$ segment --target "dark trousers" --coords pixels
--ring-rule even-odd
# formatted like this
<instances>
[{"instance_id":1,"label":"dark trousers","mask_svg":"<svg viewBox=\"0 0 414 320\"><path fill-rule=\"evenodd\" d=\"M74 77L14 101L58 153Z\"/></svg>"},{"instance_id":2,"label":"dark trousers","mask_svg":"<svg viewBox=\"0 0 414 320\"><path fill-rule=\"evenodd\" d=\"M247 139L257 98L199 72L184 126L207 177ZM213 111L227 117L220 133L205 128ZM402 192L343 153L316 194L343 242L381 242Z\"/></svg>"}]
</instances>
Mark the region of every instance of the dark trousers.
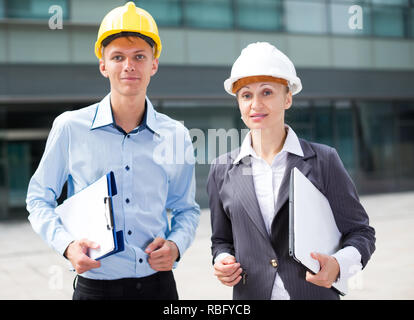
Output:
<instances>
[{"instance_id":1,"label":"dark trousers","mask_svg":"<svg viewBox=\"0 0 414 320\"><path fill-rule=\"evenodd\" d=\"M158 272L149 276L141 278L126 278L114 280L96 280L88 279L77 275L77 281L73 296L73 300L178 300L178 295L175 280L172 271L167 271L165 272Z\"/></svg>"}]
</instances>

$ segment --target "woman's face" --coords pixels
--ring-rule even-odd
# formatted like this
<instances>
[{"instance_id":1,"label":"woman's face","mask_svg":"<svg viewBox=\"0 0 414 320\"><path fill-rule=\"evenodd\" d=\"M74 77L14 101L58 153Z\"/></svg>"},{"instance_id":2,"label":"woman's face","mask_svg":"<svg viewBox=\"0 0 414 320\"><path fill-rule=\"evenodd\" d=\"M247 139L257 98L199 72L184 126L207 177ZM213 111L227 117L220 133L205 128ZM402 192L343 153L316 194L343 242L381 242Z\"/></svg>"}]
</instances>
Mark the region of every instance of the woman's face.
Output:
<instances>
[{"instance_id":1,"label":"woman's face","mask_svg":"<svg viewBox=\"0 0 414 320\"><path fill-rule=\"evenodd\" d=\"M289 109L292 103L292 96L291 91L287 92L287 87L279 83L273 82L257 82L246 85L237 92L237 98L242 118L246 126L250 129L261 129L272 128L284 125L284 114L286 109Z\"/></svg>"}]
</instances>

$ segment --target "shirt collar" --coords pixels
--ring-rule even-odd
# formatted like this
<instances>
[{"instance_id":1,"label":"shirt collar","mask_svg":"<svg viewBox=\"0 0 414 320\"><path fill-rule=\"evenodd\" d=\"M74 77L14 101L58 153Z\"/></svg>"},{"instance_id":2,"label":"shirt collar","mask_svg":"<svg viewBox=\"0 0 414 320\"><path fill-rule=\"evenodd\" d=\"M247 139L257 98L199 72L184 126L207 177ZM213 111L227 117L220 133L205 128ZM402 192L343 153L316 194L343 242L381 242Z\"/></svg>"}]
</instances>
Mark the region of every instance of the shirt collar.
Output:
<instances>
[{"instance_id":1,"label":"shirt collar","mask_svg":"<svg viewBox=\"0 0 414 320\"><path fill-rule=\"evenodd\" d=\"M94 119L93 118L91 129L94 129L113 124L116 127L115 119L114 121L110 99L110 94L106 95L98 104ZM139 127L146 127L154 133L157 133L158 127L156 119L156 112L150 100L146 96L146 109L144 113L143 120Z\"/></svg>"},{"instance_id":2,"label":"shirt collar","mask_svg":"<svg viewBox=\"0 0 414 320\"><path fill-rule=\"evenodd\" d=\"M294 154L303 157L304 155L303 151L298 138L296 134L293 129L289 125L285 125L287 132L287 136L285 142L281 151L279 152L285 152ZM258 159L260 158L256 153L251 144L251 131L249 131L244 140L241 146L239 154L234 161L233 164L237 164L241 160L247 156L251 156Z\"/></svg>"},{"instance_id":3,"label":"shirt collar","mask_svg":"<svg viewBox=\"0 0 414 320\"><path fill-rule=\"evenodd\" d=\"M154 133L159 134L158 131L159 128L158 123L156 119L156 112L150 100L146 96L146 112L145 123L147 127L148 128Z\"/></svg>"},{"instance_id":4,"label":"shirt collar","mask_svg":"<svg viewBox=\"0 0 414 320\"><path fill-rule=\"evenodd\" d=\"M108 125L113 124L113 119L111 107L110 102L110 94L108 94L99 102L96 111L95 116L92 122L92 126L91 129L94 129Z\"/></svg>"}]
</instances>

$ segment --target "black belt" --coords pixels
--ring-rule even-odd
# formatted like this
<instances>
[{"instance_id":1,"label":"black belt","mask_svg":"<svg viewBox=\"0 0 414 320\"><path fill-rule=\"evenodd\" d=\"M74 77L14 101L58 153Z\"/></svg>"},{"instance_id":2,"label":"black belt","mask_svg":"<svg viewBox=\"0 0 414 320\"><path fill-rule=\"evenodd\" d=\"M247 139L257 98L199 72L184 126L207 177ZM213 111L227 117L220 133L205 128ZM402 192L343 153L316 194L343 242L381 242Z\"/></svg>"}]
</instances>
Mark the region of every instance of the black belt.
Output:
<instances>
[{"instance_id":1,"label":"black belt","mask_svg":"<svg viewBox=\"0 0 414 320\"><path fill-rule=\"evenodd\" d=\"M115 291L120 290L125 287L133 287L137 288L141 286L146 283L158 281L162 281L164 278L171 277L170 273L173 271L166 271L164 272L158 272L153 274L149 276L137 278L125 278L110 280L99 280L86 278L79 275L76 276L74 280L73 285L74 291L78 284L97 289L104 291Z\"/></svg>"}]
</instances>

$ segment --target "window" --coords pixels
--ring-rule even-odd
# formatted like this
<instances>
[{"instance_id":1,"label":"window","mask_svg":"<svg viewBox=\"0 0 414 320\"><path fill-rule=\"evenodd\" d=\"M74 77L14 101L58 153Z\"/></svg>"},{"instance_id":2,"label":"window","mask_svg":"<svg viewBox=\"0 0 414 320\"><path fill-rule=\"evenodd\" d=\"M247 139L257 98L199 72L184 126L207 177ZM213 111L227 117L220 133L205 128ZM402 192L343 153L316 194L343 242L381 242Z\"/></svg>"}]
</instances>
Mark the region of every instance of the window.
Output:
<instances>
[{"instance_id":1,"label":"window","mask_svg":"<svg viewBox=\"0 0 414 320\"><path fill-rule=\"evenodd\" d=\"M4 218L7 217L8 206L7 181L7 166L6 162L7 160L5 156L6 154L6 142L2 140L0 140L0 218Z\"/></svg>"},{"instance_id":2,"label":"window","mask_svg":"<svg viewBox=\"0 0 414 320\"><path fill-rule=\"evenodd\" d=\"M397 103L396 112L397 110L398 128L397 130L399 139L398 144L398 162L399 162L397 167L399 171L400 183L403 188L408 186L412 187L412 180L414 177L414 102L401 102ZM411 182L411 185L407 185Z\"/></svg>"},{"instance_id":3,"label":"window","mask_svg":"<svg viewBox=\"0 0 414 320\"><path fill-rule=\"evenodd\" d=\"M373 19L373 34L379 36L402 37L404 36L404 9L401 7L382 6L380 7L373 7L372 11Z\"/></svg>"},{"instance_id":4,"label":"window","mask_svg":"<svg viewBox=\"0 0 414 320\"><path fill-rule=\"evenodd\" d=\"M324 102L323 100L319 102L315 102L315 105L313 109L314 125L314 140L319 143L325 144L330 146L334 146L333 137L333 109L330 105L329 101Z\"/></svg>"},{"instance_id":5,"label":"window","mask_svg":"<svg viewBox=\"0 0 414 320\"><path fill-rule=\"evenodd\" d=\"M4 141L2 138L0 141L0 190L4 190L1 188L5 188L6 184L6 169L7 171L6 164L6 153L7 155L6 148L7 148L5 139Z\"/></svg>"},{"instance_id":6,"label":"window","mask_svg":"<svg viewBox=\"0 0 414 320\"><path fill-rule=\"evenodd\" d=\"M414 38L414 9L410 9L409 14L408 12L409 18L409 20L408 18L410 24L409 27L409 34L411 38Z\"/></svg>"},{"instance_id":7,"label":"window","mask_svg":"<svg viewBox=\"0 0 414 320\"><path fill-rule=\"evenodd\" d=\"M298 137L303 138L309 140L313 140L313 127L312 116L313 114L310 105L308 101L297 100L293 99L293 104L290 109L285 112L285 122L294 130Z\"/></svg>"},{"instance_id":8,"label":"window","mask_svg":"<svg viewBox=\"0 0 414 320\"><path fill-rule=\"evenodd\" d=\"M385 182L386 179L391 179L395 177L395 170L396 152L394 122L393 110L391 102L373 102L358 102L357 113L358 136L357 139L359 143L359 156L360 166L366 177L372 181L376 180Z\"/></svg>"},{"instance_id":9,"label":"window","mask_svg":"<svg viewBox=\"0 0 414 320\"><path fill-rule=\"evenodd\" d=\"M183 9L184 18L184 24L187 26L212 29L226 29L233 28L233 23L232 0L211 0L207 1L201 0L183 0L184 10Z\"/></svg>"},{"instance_id":10,"label":"window","mask_svg":"<svg viewBox=\"0 0 414 320\"><path fill-rule=\"evenodd\" d=\"M5 5L4 0L0 0L0 19L5 17Z\"/></svg>"},{"instance_id":11,"label":"window","mask_svg":"<svg viewBox=\"0 0 414 320\"><path fill-rule=\"evenodd\" d=\"M391 5L404 6L408 6L409 4L409 0L371 0L372 4L375 5L380 4Z\"/></svg>"},{"instance_id":12,"label":"window","mask_svg":"<svg viewBox=\"0 0 414 320\"><path fill-rule=\"evenodd\" d=\"M9 142L7 146L8 158L9 189L9 199L8 199L10 207L23 206L26 198L27 187L31 176L31 167L30 146L28 142Z\"/></svg>"},{"instance_id":13,"label":"window","mask_svg":"<svg viewBox=\"0 0 414 320\"><path fill-rule=\"evenodd\" d=\"M398 119L400 123L408 124L410 125L414 125L414 102L404 102L398 104Z\"/></svg>"},{"instance_id":14,"label":"window","mask_svg":"<svg viewBox=\"0 0 414 320\"><path fill-rule=\"evenodd\" d=\"M283 8L281 0L260 0L256 1L246 0L238 0L234 2L236 7L235 12L235 19L237 27L241 29L260 30L282 30L283 26Z\"/></svg>"},{"instance_id":15,"label":"window","mask_svg":"<svg viewBox=\"0 0 414 320\"><path fill-rule=\"evenodd\" d=\"M12 18L37 19L47 19L51 17L51 15L49 12L49 8L54 5L57 5L61 7L63 12L63 18L68 20L69 14L69 10L67 0L21 0L17 1L13 0L4 0L6 4L7 11L6 12L7 17Z\"/></svg>"},{"instance_id":16,"label":"window","mask_svg":"<svg viewBox=\"0 0 414 320\"><path fill-rule=\"evenodd\" d=\"M182 24L182 15L181 0L156 0L158 1L150 0L138 0L140 1L135 1L137 6L142 8L148 11L152 15L156 22L158 26L178 26Z\"/></svg>"},{"instance_id":17,"label":"window","mask_svg":"<svg viewBox=\"0 0 414 320\"><path fill-rule=\"evenodd\" d=\"M335 129L333 133L335 141L335 147L344 165L350 174L351 176L355 176L356 166L355 161L356 157L355 152L355 140L353 128L354 123L353 116L353 111L351 105L349 101L336 101L335 106L334 113Z\"/></svg>"},{"instance_id":18,"label":"window","mask_svg":"<svg viewBox=\"0 0 414 320\"><path fill-rule=\"evenodd\" d=\"M327 18L325 2L315 1L295 1L285 1L284 4L286 31L291 32L320 33L327 33Z\"/></svg>"}]
</instances>

